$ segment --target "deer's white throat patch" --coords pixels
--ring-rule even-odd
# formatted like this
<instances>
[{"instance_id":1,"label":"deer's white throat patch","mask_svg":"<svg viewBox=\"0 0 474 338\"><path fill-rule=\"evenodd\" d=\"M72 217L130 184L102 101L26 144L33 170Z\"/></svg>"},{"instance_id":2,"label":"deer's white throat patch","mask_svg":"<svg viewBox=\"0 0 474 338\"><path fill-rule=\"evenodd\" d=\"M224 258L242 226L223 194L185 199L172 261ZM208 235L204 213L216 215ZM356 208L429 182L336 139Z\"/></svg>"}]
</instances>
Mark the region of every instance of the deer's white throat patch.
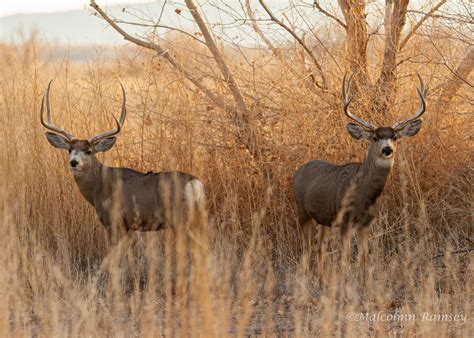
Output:
<instances>
[{"instance_id":1,"label":"deer's white throat patch","mask_svg":"<svg viewBox=\"0 0 474 338\"><path fill-rule=\"evenodd\" d=\"M393 154L392 156L384 158L382 157L377 157L376 162L376 164L378 167L389 168L393 166L394 158Z\"/></svg>"},{"instance_id":2,"label":"deer's white throat patch","mask_svg":"<svg viewBox=\"0 0 474 338\"><path fill-rule=\"evenodd\" d=\"M74 168L71 167L70 169L73 175L76 176L81 176L83 174L84 170L82 170L82 169L78 167Z\"/></svg>"}]
</instances>

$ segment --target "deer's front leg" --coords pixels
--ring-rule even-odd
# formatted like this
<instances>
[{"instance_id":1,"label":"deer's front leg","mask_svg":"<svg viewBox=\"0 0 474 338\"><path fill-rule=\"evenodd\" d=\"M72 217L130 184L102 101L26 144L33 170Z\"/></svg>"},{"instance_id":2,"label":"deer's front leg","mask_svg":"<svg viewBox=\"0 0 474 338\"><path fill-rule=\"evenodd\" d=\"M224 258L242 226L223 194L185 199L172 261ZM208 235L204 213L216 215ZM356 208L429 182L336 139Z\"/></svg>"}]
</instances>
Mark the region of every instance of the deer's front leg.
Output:
<instances>
[{"instance_id":1,"label":"deer's front leg","mask_svg":"<svg viewBox=\"0 0 474 338\"><path fill-rule=\"evenodd\" d=\"M358 237L359 245L358 260L364 285L366 283L368 274L368 238L369 226L360 226L358 229Z\"/></svg>"}]
</instances>

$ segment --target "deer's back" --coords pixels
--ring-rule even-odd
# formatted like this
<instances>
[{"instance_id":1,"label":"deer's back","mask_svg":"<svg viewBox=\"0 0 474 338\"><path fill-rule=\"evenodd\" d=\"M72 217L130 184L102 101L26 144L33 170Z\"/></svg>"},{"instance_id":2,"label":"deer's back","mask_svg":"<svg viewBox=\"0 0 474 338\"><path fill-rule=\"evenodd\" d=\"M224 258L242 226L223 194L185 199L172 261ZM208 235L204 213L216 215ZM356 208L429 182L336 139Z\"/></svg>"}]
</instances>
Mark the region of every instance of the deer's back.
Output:
<instances>
[{"instance_id":1,"label":"deer's back","mask_svg":"<svg viewBox=\"0 0 474 338\"><path fill-rule=\"evenodd\" d=\"M99 196L108 196L97 203L96 208L98 214L106 213L110 210L115 210L121 224L128 230L135 230L148 231L157 230L185 222L188 206L185 193L186 185L192 181L198 181L197 178L187 173L177 171L156 173L152 172L143 173L127 168L109 168L108 187L103 187L107 192L102 192ZM106 215L99 215L103 224L108 225L112 224L112 219ZM113 202L117 203L115 208L109 206Z\"/></svg>"},{"instance_id":2,"label":"deer's back","mask_svg":"<svg viewBox=\"0 0 474 338\"><path fill-rule=\"evenodd\" d=\"M360 163L352 163L341 165L337 165L318 160L314 160L307 163L300 167L295 173L293 179L293 188L299 214L304 214L311 218L315 219L319 224L330 226L334 220L341 205L341 201L352 179L358 170Z\"/></svg>"}]
</instances>

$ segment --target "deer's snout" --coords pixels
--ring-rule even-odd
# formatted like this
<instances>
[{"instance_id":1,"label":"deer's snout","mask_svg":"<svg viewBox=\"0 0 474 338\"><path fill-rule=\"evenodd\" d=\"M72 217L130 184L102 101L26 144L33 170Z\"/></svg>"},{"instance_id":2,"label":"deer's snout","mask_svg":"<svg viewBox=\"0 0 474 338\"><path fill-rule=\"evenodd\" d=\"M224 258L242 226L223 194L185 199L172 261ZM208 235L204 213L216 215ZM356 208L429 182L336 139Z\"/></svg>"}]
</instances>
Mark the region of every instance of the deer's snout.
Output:
<instances>
[{"instance_id":1,"label":"deer's snout","mask_svg":"<svg viewBox=\"0 0 474 338\"><path fill-rule=\"evenodd\" d=\"M70 166L74 168L78 166L77 165L80 163L75 159L72 159L70 162Z\"/></svg>"},{"instance_id":2,"label":"deer's snout","mask_svg":"<svg viewBox=\"0 0 474 338\"><path fill-rule=\"evenodd\" d=\"M383 155L388 157L389 156L393 153L393 151L392 147L388 146L386 146L382 149L382 153Z\"/></svg>"}]
</instances>

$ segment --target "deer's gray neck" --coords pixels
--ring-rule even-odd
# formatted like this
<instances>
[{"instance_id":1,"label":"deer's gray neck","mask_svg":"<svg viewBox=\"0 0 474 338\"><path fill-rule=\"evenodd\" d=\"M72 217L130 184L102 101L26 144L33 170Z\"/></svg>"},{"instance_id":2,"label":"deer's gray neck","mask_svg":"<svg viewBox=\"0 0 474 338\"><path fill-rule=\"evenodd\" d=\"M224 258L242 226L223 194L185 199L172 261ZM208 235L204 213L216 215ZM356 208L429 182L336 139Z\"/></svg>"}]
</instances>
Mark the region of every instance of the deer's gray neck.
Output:
<instances>
[{"instance_id":1,"label":"deer's gray neck","mask_svg":"<svg viewBox=\"0 0 474 338\"><path fill-rule=\"evenodd\" d=\"M387 180L390 174L393 163L393 157L390 159L382 159L369 151L369 155L365 162L361 163L360 169L358 175L358 183L359 193L364 195L370 204L374 203L384 190Z\"/></svg>"},{"instance_id":2,"label":"deer's gray neck","mask_svg":"<svg viewBox=\"0 0 474 338\"><path fill-rule=\"evenodd\" d=\"M73 172L74 179L81 193L84 197L90 204L94 205L94 197L96 192L102 189L103 185L102 179L104 170L107 170L107 167L103 166L95 157L93 157L91 166L88 170L81 172Z\"/></svg>"}]
</instances>

